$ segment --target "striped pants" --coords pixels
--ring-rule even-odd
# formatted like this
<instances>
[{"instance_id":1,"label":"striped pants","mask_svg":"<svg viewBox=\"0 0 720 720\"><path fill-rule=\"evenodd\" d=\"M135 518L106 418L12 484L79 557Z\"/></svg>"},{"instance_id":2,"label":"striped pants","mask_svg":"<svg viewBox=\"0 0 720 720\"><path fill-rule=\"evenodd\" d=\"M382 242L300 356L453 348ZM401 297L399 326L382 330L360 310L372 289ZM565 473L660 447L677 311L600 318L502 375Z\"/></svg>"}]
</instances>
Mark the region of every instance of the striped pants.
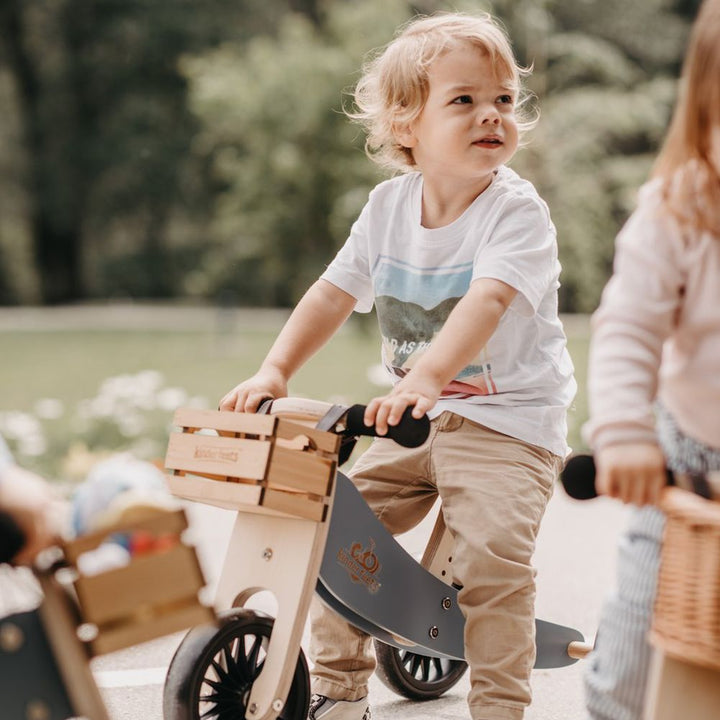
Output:
<instances>
[{"instance_id":1,"label":"striped pants","mask_svg":"<svg viewBox=\"0 0 720 720\"><path fill-rule=\"evenodd\" d=\"M656 589L664 520L662 513L654 507L633 508L628 527L619 544L617 588L603 606L595 648L590 656L585 678L586 707L591 720L642 720L651 649L647 641ZM661 406L658 410L657 433L669 467L677 472L706 472L720 469L720 449L705 446L684 435L667 412Z\"/></svg>"}]
</instances>

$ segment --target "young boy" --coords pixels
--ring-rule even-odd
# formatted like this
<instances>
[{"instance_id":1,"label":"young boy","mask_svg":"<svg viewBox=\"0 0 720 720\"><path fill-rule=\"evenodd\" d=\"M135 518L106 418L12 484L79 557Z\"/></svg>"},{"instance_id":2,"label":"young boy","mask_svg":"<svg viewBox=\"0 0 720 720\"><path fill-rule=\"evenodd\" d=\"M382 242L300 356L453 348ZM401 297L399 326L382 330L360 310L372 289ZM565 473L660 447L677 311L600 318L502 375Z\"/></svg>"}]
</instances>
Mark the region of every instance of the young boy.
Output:
<instances>
[{"instance_id":1,"label":"young boy","mask_svg":"<svg viewBox=\"0 0 720 720\"><path fill-rule=\"evenodd\" d=\"M440 493L445 521L456 542L453 567L465 620L465 644L472 682L468 702L473 720L519 720L530 701L529 675L534 662L534 572L531 563L538 528L566 450L566 410L576 389L562 327L557 315L558 264L555 232L546 207L532 186L506 167L519 142L518 102L521 73L506 37L488 15L443 14L412 21L367 68L355 91L356 114L368 131L368 152L375 160L403 173L375 188L341 251L297 306L256 375L237 386L221 400L221 410L255 411L261 398L286 396L288 379L335 333L353 310L368 312L375 305L381 330L383 361L395 384L391 392L370 402L364 419L383 435L409 405L417 418L427 412L433 421L430 438L420 449L404 449L380 437L356 463L350 474L371 507L393 534L415 527ZM369 720L368 680L374 668L370 638L318 604L313 610L313 695L309 720Z\"/></svg>"}]
</instances>

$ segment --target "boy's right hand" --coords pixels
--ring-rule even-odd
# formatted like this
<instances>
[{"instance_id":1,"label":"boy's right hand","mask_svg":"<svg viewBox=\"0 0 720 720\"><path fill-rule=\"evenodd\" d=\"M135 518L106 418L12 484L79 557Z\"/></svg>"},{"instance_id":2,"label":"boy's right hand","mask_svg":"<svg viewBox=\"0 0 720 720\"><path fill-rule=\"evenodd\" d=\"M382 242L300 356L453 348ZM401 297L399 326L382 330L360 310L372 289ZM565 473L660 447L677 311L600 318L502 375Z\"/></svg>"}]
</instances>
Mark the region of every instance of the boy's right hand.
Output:
<instances>
[{"instance_id":1,"label":"boy's right hand","mask_svg":"<svg viewBox=\"0 0 720 720\"><path fill-rule=\"evenodd\" d=\"M287 396L287 381L281 373L273 369L262 369L252 377L238 385L224 396L220 401L218 409L224 411L247 412L256 412L261 402L269 398L274 399Z\"/></svg>"}]
</instances>

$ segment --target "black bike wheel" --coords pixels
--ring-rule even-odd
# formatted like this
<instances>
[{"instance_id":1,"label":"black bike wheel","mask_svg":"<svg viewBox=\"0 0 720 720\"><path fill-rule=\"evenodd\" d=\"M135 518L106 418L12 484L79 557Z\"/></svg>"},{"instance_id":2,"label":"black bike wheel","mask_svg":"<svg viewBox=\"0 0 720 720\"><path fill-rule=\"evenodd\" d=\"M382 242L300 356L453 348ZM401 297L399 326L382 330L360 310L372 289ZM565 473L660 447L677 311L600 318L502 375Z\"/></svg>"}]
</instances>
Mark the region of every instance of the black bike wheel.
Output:
<instances>
[{"instance_id":1,"label":"black bike wheel","mask_svg":"<svg viewBox=\"0 0 720 720\"><path fill-rule=\"evenodd\" d=\"M375 639L374 643L377 660L376 674L386 687L404 697L414 700L429 700L439 697L451 688L461 679L467 668L467 663L459 660L425 656L406 650L401 650Z\"/></svg>"},{"instance_id":2,"label":"black bike wheel","mask_svg":"<svg viewBox=\"0 0 720 720\"><path fill-rule=\"evenodd\" d=\"M246 717L247 704L252 685L262 671L274 619L248 610L236 608L219 614L220 627L200 626L189 631L178 648L170 664L164 687L163 708L163 720L242 720ZM309 674L304 654L301 649L287 700L277 720L305 720L309 704Z\"/></svg>"}]
</instances>

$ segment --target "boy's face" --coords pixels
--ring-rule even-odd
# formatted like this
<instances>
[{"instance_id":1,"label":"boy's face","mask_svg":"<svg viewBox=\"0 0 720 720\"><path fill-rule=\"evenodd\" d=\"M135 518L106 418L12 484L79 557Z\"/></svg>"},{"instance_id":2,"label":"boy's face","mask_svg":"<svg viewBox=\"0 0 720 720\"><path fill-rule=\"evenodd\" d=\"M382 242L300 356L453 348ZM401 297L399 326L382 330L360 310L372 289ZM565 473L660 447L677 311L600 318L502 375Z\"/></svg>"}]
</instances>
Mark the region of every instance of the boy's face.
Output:
<instances>
[{"instance_id":1,"label":"boy's face","mask_svg":"<svg viewBox=\"0 0 720 720\"><path fill-rule=\"evenodd\" d=\"M429 68L429 93L421 114L408 126L396 132L400 143L412 149L413 157L419 170L426 176L445 176L470 181L488 182L497 168L510 160L518 147L518 131L515 113L516 92L509 88L506 78L497 76L489 56L481 49L469 44L462 44L437 58Z\"/></svg>"}]
</instances>

